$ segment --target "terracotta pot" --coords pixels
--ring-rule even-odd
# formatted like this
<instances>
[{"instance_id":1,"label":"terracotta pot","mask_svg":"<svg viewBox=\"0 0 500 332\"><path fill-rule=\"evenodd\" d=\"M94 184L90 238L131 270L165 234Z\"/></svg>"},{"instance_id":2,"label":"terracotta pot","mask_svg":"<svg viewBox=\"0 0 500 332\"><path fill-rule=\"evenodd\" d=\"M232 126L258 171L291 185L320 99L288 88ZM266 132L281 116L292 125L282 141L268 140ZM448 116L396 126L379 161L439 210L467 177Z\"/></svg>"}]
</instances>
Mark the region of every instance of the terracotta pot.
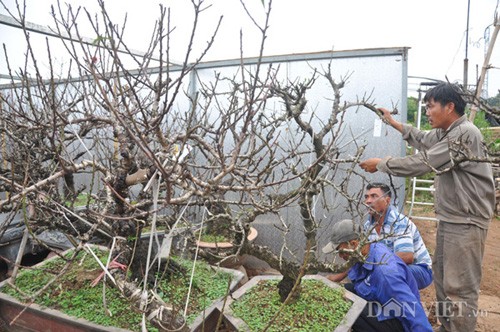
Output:
<instances>
[{"instance_id":1,"label":"terracotta pot","mask_svg":"<svg viewBox=\"0 0 500 332\"><path fill-rule=\"evenodd\" d=\"M211 242L197 241L197 245L204 248L213 249L229 249L234 247L233 243L227 242ZM257 230L251 226L249 234L247 235L247 239L249 242L253 242L256 238L258 234Z\"/></svg>"}]
</instances>

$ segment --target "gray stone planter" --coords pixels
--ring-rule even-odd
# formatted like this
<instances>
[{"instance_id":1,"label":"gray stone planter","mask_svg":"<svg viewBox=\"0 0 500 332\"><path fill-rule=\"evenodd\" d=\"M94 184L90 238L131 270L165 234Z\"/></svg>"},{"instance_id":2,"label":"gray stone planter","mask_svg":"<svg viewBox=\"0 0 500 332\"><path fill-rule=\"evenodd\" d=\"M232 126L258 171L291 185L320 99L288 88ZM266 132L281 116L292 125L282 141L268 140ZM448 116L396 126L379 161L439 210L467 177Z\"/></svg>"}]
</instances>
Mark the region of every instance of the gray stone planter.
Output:
<instances>
[{"instance_id":1,"label":"gray stone planter","mask_svg":"<svg viewBox=\"0 0 500 332\"><path fill-rule=\"evenodd\" d=\"M48 308L44 308L36 304L26 305L9 295L2 293L1 290L10 279L8 279L0 283L0 331L15 331L60 332L87 332L91 331L122 332L133 332L128 330L114 327L109 327L96 324L83 319L73 317L59 311ZM214 267L214 268L234 275L230 287L231 291L235 290L238 285L244 276L242 272L236 270L223 268ZM215 300L213 305L201 312L192 325L198 324L213 311L214 305L223 299ZM44 265L45 261L36 266Z\"/></svg>"},{"instance_id":2,"label":"gray stone planter","mask_svg":"<svg viewBox=\"0 0 500 332\"><path fill-rule=\"evenodd\" d=\"M222 312L223 314L222 320L226 325L228 329L224 331L251 331L247 324L239 318L235 317L229 305L234 301L236 301L248 291L262 280L281 279L281 276L256 276L247 283L234 292L231 297L227 300L226 304L220 302L213 306L212 310L205 320L205 326L204 330L200 324L197 325L193 324L193 331L200 332L204 332L213 331ZM352 302L352 305L341 324L335 329L335 332L340 332L349 331L357 318L362 311L366 304L366 301L353 293L345 290L345 299ZM306 279L315 279L321 281L330 287L337 288L341 286L320 275L308 275L303 278Z\"/></svg>"}]
</instances>

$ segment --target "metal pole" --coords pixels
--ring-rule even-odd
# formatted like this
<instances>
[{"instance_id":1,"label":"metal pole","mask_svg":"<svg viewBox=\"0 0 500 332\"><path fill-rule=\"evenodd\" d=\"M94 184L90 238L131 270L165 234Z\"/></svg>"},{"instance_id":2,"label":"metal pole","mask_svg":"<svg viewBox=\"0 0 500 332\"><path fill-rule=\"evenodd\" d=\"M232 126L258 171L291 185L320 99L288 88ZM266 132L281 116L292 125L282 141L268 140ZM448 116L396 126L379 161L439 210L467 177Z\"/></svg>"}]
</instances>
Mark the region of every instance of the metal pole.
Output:
<instances>
[{"instance_id":1,"label":"metal pole","mask_svg":"<svg viewBox=\"0 0 500 332\"><path fill-rule=\"evenodd\" d=\"M494 29L488 50L484 60L483 65L476 90L475 96L477 100L480 98L485 77L486 73L490 66L489 64L494 45L498 35L500 28L500 17L497 15L495 18L494 25L495 29ZM469 117L469 121L473 121L475 117L476 112L477 112L476 108L472 108Z\"/></svg>"},{"instance_id":2,"label":"metal pole","mask_svg":"<svg viewBox=\"0 0 500 332\"><path fill-rule=\"evenodd\" d=\"M470 6L470 0L468 0L467 16L466 31L465 55L464 62L463 82L463 85L465 89L467 89L468 83L468 50L469 30L469 26Z\"/></svg>"},{"instance_id":3,"label":"metal pole","mask_svg":"<svg viewBox=\"0 0 500 332\"><path fill-rule=\"evenodd\" d=\"M25 29L28 31L41 34L52 37L58 38L91 46L98 47L104 47L95 39L87 38L83 37L79 38L75 38L63 32L61 34L48 28L44 26L29 22L22 22L4 14L0 14L0 24L1 24L21 29ZM148 56L145 52L129 49L125 49L119 48L115 51L122 53L139 57L144 57ZM149 56L152 60L156 61L160 61L158 57Z\"/></svg>"}]
</instances>

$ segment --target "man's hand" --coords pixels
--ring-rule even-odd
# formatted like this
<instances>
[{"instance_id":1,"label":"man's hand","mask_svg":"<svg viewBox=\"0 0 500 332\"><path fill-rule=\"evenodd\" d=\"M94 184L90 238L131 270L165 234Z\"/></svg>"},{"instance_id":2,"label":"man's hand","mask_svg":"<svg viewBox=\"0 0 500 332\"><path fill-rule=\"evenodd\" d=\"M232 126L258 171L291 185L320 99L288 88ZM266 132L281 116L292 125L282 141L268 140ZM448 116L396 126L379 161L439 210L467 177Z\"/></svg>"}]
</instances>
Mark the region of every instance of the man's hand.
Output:
<instances>
[{"instance_id":1,"label":"man's hand","mask_svg":"<svg viewBox=\"0 0 500 332\"><path fill-rule=\"evenodd\" d=\"M377 167L378 163L383 159L379 158L371 158L369 159L368 159L359 163L359 166L364 170L367 172L371 173L375 173L377 171Z\"/></svg>"},{"instance_id":2,"label":"man's hand","mask_svg":"<svg viewBox=\"0 0 500 332\"><path fill-rule=\"evenodd\" d=\"M347 271L343 272L342 272L334 274L330 274L325 277L331 281L338 283L339 282L346 278L348 273Z\"/></svg>"},{"instance_id":3,"label":"man's hand","mask_svg":"<svg viewBox=\"0 0 500 332\"><path fill-rule=\"evenodd\" d=\"M407 264L413 264L414 260L414 253L412 252L395 252L395 254L399 257Z\"/></svg>"},{"instance_id":4,"label":"man's hand","mask_svg":"<svg viewBox=\"0 0 500 332\"><path fill-rule=\"evenodd\" d=\"M390 124L392 120L393 122L394 120L391 113L392 112L387 109L383 108L379 108L376 110L378 110L386 121L386 122Z\"/></svg>"},{"instance_id":5,"label":"man's hand","mask_svg":"<svg viewBox=\"0 0 500 332\"><path fill-rule=\"evenodd\" d=\"M379 111L382 116L384 120L384 121L397 130L402 133L403 131L403 125L399 122L394 119L392 115L395 114L387 109L383 108L378 108L377 110Z\"/></svg>"}]
</instances>

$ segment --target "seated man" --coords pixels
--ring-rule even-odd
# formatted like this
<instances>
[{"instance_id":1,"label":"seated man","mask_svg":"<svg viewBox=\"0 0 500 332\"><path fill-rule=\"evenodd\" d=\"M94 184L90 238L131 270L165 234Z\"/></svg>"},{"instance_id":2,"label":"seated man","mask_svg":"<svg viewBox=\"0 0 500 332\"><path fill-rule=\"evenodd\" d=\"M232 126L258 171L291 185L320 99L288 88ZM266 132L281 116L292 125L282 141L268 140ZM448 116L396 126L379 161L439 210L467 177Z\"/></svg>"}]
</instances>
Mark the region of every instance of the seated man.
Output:
<instances>
[{"instance_id":1,"label":"seated man","mask_svg":"<svg viewBox=\"0 0 500 332\"><path fill-rule=\"evenodd\" d=\"M354 265L346 272L353 284L346 284L347 289L368 301L363 311L355 322L352 328L353 331L389 331L393 332L400 331L433 331L420 301L420 296L415 279L405 263L382 243L364 243L360 241L361 227L351 220L343 220L334 224L331 240L323 249L323 253L329 253L338 249L340 257Z\"/></svg>"},{"instance_id":2,"label":"seated man","mask_svg":"<svg viewBox=\"0 0 500 332\"><path fill-rule=\"evenodd\" d=\"M432 261L424 242L415 224L399 211L395 206L391 205L391 191L389 187L382 183L373 183L366 186L365 203L369 209L369 217L363 226L365 233L369 233L368 238L371 242L378 241L383 243L406 263L415 277L419 290L429 286L433 279L432 274Z\"/></svg>"}]
</instances>

